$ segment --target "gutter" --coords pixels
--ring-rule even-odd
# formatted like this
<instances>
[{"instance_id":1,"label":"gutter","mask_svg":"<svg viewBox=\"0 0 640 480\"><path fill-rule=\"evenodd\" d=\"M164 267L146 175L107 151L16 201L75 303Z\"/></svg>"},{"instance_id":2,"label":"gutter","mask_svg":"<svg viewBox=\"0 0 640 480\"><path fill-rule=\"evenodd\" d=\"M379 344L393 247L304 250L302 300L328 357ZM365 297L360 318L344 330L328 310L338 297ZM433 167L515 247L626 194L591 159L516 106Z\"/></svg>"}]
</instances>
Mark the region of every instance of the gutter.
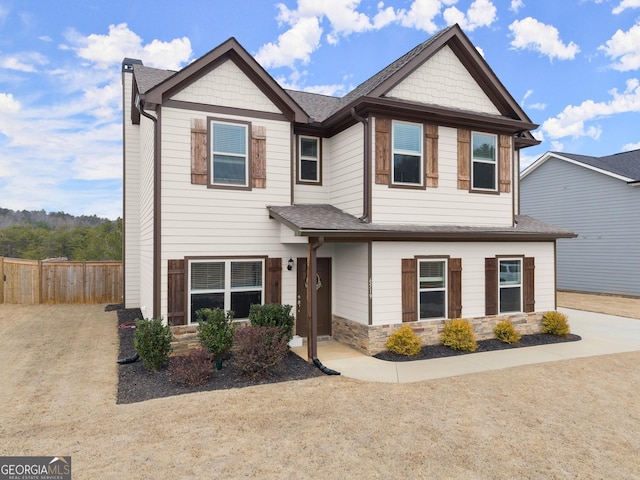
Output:
<instances>
[{"instance_id":1,"label":"gutter","mask_svg":"<svg viewBox=\"0 0 640 480\"><path fill-rule=\"evenodd\" d=\"M365 223L371 223L371 148L370 127L368 118L365 118L357 114L355 107L352 107L350 112L352 117L363 124L364 130L364 160L363 173L364 177L363 182L363 213L359 220Z\"/></svg>"}]
</instances>

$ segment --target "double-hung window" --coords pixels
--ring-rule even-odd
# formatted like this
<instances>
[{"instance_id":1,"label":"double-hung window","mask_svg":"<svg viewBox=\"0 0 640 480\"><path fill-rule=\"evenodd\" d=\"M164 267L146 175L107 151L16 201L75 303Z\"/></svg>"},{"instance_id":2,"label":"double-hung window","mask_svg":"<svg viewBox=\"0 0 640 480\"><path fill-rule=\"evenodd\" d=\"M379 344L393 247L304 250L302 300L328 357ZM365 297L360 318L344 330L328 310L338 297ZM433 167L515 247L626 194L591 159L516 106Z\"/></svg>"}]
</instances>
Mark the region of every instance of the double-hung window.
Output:
<instances>
[{"instance_id":1,"label":"double-hung window","mask_svg":"<svg viewBox=\"0 0 640 480\"><path fill-rule=\"evenodd\" d=\"M446 318L447 314L447 260L430 260L419 260L418 267L419 317L421 319L442 318Z\"/></svg>"},{"instance_id":2,"label":"double-hung window","mask_svg":"<svg viewBox=\"0 0 640 480\"><path fill-rule=\"evenodd\" d=\"M497 140L495 135L473 132L472 137L472 190L478 190L497 191L497 174L498 174L496 146Z\"/></svg>"},{"instance_id":3,"label":"double-hung window","mask_svg":"<svg viewBox=\"0 0 640 480\"><path fill-rule=\"evenodd\" d=\"M499 313L522 312L522 259L499 259Z\"/></svg>"},{"instance_id":4,"label":"double-hung window","mask_svg":"<svg viewBox=\"0 0 640 480\"><path fill-rule=\"evenodd\" d=\"M320 139L316 137L300 136L298 145L299 157L298 171L299 175L298 179L300 182L319 183L320 181Z\"/></svg>"},{"instance_id":5,"label":"double-hung window","mask_svg":"<svg viewBox=\"0 0 640 480\"><path fill-rule=\"evenodd\" d=\"M392 184L421 186L423 175L423 126L419 124L397 121L393 121L392 146Z\"/></svg>"},{"instance_id":6,"label":"double-hung window","mask_svg":"<svg viewBox=\"0 0 640 480\"><path fill-rule=\"evenodd\" d=\"M211 121L211 181L212 185L243 187L249 187L249 163L248 124Z\"/></svg>"},{"instance_id":7,"label":"double-hung window","mask_svg":"<svg viewBox=\"0 0 640 480\"><path fill-rule=\"evenodd\" d=\"M264 261L260 259L222 259L220 260L192 260L189 265L190 323L197 322L196 313L201 308L232 310L236 319L243 319L248 318L250 306L254 304L262 304L264 296Z\"/></svg>"}]
</instances>

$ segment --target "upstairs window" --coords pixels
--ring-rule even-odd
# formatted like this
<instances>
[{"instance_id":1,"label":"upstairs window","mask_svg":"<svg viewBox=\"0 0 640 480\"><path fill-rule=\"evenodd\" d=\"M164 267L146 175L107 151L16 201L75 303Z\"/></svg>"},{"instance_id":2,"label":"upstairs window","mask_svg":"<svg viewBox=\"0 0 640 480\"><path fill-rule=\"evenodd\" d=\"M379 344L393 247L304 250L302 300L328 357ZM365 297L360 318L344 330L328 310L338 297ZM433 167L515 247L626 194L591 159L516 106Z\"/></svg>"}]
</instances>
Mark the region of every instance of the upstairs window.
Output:
<instances>
[{"instance_id":1,"label":"upstairs window","mask_svg":"<svg viewBox=\"0 0 640 480\"><path fill-rule=\"evenodd\" d=\"M248 142L248 125L246 124L211 121L211 183L214 185L240 187L249 187Z\"/></svg>"},{"instance_id":2,"label":"upstairs window","mask_svg":"<svg viewBox=\"0 0 640 480\"><path fill-rule=\"evenodd\" d=\"M423 173L423 126L418 124L395 121L393 122L392 145L392 184L422 186Z\"/></svg>"},{"instance_id":3,"label":"upstairs window","mask_svg":"<svg viewBox=\"0 0 640 480\"><path fill-rule=\"evenodd\" d=\"M522 312L522 259L499 259L499 313Z\"/></svg>"},{"instance_id":4,"label":"upstairs window","mask_svg":"<svg viewBox=\"0 0 640 480\"><path fill-rule=\"evenodd\" d=\"M478 190L497 191L497 174L496 135L473 132L472 137L472 190Z\"/></svg>"},{"instance_id":5,"label":"upstairs window","mask_svg":"<svg viewBox=\"0 0 640 480\"><path fill-rule=\"evenodd\" d=\"M299 182L310 183L320 183L321 176L320 161L320 138L314 137L300 136L298 146L299 157L298 170L299 173L298 178Z\"/></svg>"}]
</instances>

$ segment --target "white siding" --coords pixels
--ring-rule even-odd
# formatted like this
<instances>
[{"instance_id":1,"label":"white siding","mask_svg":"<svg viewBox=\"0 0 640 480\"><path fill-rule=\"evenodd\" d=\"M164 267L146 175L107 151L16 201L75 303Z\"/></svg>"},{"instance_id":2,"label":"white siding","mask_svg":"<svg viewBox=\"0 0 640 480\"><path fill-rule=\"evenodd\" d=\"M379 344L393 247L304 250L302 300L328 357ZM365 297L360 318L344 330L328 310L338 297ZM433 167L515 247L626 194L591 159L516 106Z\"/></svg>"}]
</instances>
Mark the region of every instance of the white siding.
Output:
<instances>
[{"instance_id":1,"label":"white siding","mask_svg":"<svg viewBox=\"0 0 640 480\"><path fill-rule=\"evenodd\" d=\"M501 114L457 57L449 46L445 46L389 92L386 96L400 99L490 114Z\"/></svg>"},{"instance_id":2,"label":"white siding","mask_svg":"<svg viewBox=\"0 0 640 480\"><path fill-rule=\"evenodd\" d=\"M394 224L445 225L476 226L511 226L513 221L513 204L511 193L490 194L474 193L457 189L457 129L440 126L438 130L438 166L439 174L438 187L422 189L393 188L375 183L375 168L372 169L372 203L373 223Z\"/></svg>"},{"instance_id":3,"label":"white siding","mask_svg":"<svg viewBox=\"0 0 640 480\"><path fill-rule=\"evenodd\" d=\"M123 75L123 135L124 175L123 182L125 201L123 206L124 212L124 277L125 281L124 288L125 308L134 308L140 306L140 254L139 243L140 221L140 126L132 124L130 117L132 89L132 73L126 71Z\"/></svg>"},{"instance_id":4,"label":"white siding","mask_svg":"<svg viewBox=\"0 0 640 480\"><path fill-rule=\"evenodd\" d=\"M233 61L228 60L200 79L199 79L172 97L175 100L237 108L276 113L281 112L268 98L238 67Z\"/></svg>"},{"instance_id":5,"label":"white siding","mask_svg":"<svg viewBox=\"0 0 640 480\"><path fill-rule=\"evenodd\" d=\"M368 244L336 244L335 251L333 275L334 280L333 313L341 317L364 324L368 324Z\"/></svg>"},{"instance_id":6,"label":"white siding","mask_svg":"<svg viewBox=\"0 0 640 480\"><path fill-rule=\"evenodd\" d=\"M523 213L570 230L579 236L575 239L558 239L557 259L558 265L558 288L590 292L640 296L640 188L628 186L626 182L552 157L524 178L521 183L521 208Z\"/></svg>"},{"instance_id":7,"label":"white siding","mask_svg":"<svg viewBox=\"0 0 640 480\"><path fill-rule=\"evenodd\" d=\"M330 139L330 155L328 165L330 179L330 203L340 209L355 216L361 216L363 212L363 173L364 151L364 136L362 124L358 123Z\"/></svg>"},{"instance_id":8,"label":"white siding","mask_svg":"<svg viewBox=\"0 0 640 480\"><path fill-rule=\"evenodd\" d=\"M152 121L142 116L140 121L141 139L140 186L139 190L140 206L140 234L139 238L140 260L140 307L145 318L153 317L153 277L154 245L153 241L154 227L154 126Z\"/></svg>"},{"instance_id":9,"label":"white siding","mask_svg":"<svg viewBox=\"0 0 640 480\"><path fill-rule=\"evenodd\" d=\"M485 270L485 258L501 255L523 255L535 258L535 291L536 311L547 311L555 308L554 253L553 242L520 243L512 242L495 243L481 242L459 242L408 243L376 242L373 246L373 265L372 284L373 306L373 325L402 322L401 287L401 259L422 255L448 256L462 259L462 317L466 318L481 317L485 315L485 292L484 288Z\"/></svg>"}]
</instances>

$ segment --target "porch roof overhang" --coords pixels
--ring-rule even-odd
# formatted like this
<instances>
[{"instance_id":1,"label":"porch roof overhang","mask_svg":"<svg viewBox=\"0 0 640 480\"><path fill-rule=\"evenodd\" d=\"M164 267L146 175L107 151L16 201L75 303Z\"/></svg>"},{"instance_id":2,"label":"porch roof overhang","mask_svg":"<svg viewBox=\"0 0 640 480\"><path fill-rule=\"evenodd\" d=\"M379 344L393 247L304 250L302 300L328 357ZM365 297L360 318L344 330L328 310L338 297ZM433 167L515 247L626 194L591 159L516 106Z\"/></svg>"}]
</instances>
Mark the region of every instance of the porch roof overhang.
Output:
<instances>
[{"instance_id":1,"label":"porch roof overhang","mask_svg":"<svg viewBox=\"0 0 640 480\"><path fill-rule=\"evenodd\" d=\"M385 224L367 223L331 205L321 204L312 205L311 204L285 206L267 206L270 217L291 229L296 236L311 237L315 238L322 237L327 242L393 241L551 241L560 238L575 238L577 234L524 215L516 215L514 227L487 227L444 225Z\"/></svg>"}]
</instances>

